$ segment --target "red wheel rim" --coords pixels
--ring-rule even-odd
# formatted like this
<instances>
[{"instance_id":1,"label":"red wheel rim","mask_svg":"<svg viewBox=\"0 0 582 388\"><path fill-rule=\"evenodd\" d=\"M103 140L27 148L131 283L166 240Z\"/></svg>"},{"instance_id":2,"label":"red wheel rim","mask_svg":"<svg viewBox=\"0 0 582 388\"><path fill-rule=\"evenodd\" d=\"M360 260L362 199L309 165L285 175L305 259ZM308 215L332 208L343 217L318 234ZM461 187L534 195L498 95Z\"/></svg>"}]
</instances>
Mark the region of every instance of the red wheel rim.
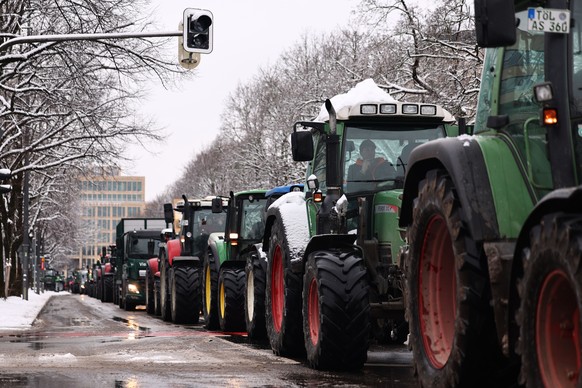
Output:
<instances>
[{"instance_id":1,"label":"red wheel rim","mask_svg":"<svg viewBox=\"0 0 582 388\"><path fill-rule=\"evenodd\" d=\"M570 283L566 274L561 270L555 270L547 275L543 281L536 309L536 323L535 334L538 363L544 385L554 387L575 387L577 383L581 366L580 353L580 313L575 292Z\"/></svg>"},{"instance_id":2,"label":"red wheel rim","mask_svg":"<svg viewBox=\"0 0 582 388\"><path fill-rule=\"evenodd\" d=\"M318 342L320 327L319 305L318 288L317 283L315 278L312 278L309 286L308 303L308 320L311 343L315 346Z\"/></svg>"},{"instance_id":3,"label":"red wheel rim","mask_svg":"<svg viewBox=\"0 0 582 388\"><path fill-rule=\"evenodd\" d=\"M272 259L271 282L271 294L272 314L274 327L277 332L280 333L283 319L284 297L283 265L282 251L280 246L276 245Z\"/></svg>"},{"instance_id":4,"label":"red wheel rim","mask_svg":"<svg viewBox=\"0 0 582 388\"><path fill-rule=\"evenodd\" d=\"M456 307L456 273L455 260L452 242L445 220L441 215L431 217L423 238L423 246L420 253L418 273L419 277L418 288L418 315L425 354L434 368L439 369L445 365L450 356L454 339Z\"/></svg>"}]
</instances>

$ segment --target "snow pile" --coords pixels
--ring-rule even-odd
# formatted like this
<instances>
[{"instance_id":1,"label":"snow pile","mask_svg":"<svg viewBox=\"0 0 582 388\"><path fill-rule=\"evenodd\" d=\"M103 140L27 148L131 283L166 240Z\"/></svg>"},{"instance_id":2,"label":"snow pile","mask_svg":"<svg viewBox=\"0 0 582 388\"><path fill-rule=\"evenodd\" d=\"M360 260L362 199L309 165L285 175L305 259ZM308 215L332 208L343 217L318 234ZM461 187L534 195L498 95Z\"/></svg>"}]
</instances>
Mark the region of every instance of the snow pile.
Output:
<instances>
[{"instance_id":1,"label":"snow pile","mask_svg":"<svg viewBox=\"0 0 582 388\"><path fill-rule=\"evenodd\" d=\"M331 98L332 104L336 112L338 119L347 119L350 110L353 106L364 103L389 103L397 101L392 96L377 86L375 82L371 79L366 79L358 84L346 93L337 95ZM328 120L329 116L324 104L323 104L317 117L314 121L319 122L323 122Z\"/></svg>"},{"instance_id":2,"label":"snow pile","mask_svg":"<svg viewBox=\"0 0 582 388\"><path fill-rule=\"evenodd\" d=\"M277 208L280 212L286 234L287 241L291 257L291 260L300 259L310 238L308 226L307 214L305 204L305 192L290 192L277 199L274 203L270 205L269 209Z\"/></svg>"},{"instance_id":3,"label":"snow pile","mask_svg":"<svg viewBox=\"0 0 582 388\"><path fill-rule=\"evenodd\" d=\"M458 140L463 142L463 146L465 147L469 147L471 142L474 138L474 136L465 134L462 134L457 137Z\"/></svg>"},{"instance_id":4,"label":"snow pile","mask_svg":"<svg viewBox=\"0 0 582 388\"><path fill-rule=\"evenodd\" d=\"M20 297L13 296L6 299L0 299L0 330L10 329L11 330L15 329L22 330L30 328L37 316L51 296L70 295L64 291L59 293L51 291L38 294L30 290L28 294L28 300L25 300Z\"/></svg>"}]
</instances>

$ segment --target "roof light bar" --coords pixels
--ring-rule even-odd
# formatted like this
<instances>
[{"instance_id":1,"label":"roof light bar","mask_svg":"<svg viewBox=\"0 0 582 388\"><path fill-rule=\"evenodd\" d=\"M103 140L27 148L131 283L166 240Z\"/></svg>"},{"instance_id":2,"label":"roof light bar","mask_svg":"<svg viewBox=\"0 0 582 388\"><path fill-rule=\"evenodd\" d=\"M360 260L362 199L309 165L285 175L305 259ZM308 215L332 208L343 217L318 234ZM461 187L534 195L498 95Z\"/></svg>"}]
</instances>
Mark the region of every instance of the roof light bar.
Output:
<instances>
[{"instance_id":1,"label":"roof light bar","mask_svg":"<svg viewBox=\"0 0 582 388\"><path fill-rule=\"evenodd\" d=\"M380 104L380 113L383 114L396 114L397 111L396 104Z\"/></svg>"},{"instance_id":2,"label":"roof light bar","mask_svg":"<svg viewBox=\"0 0 582 388\"><path fill-rule=\"evenodd\" d=\"M437 111L437 110L436 106L432 105L421 105L420 110L420 114L423 115L436 115Z\"/></svg>"},{"instance_id":3,"label":"roof light bar","mask_svg":"<svg viewBox=\"0 0 582 388\"><path fill-rule=\"evenodd\" d=\"M414 104L403 104L402 107L402 113L405 114L417 114L419 113L419 109L418 105Z\"/></svg>"},{"instance_id":4,"label":"roof light bar","mask_svg":"<svg viewBox=\"0 0 582 388\"><path fill-rule=\"evenodd\" d=\"M360 107L360 113L363 114L377 114L378 112L378 106L375 104L361 104Z\"/></svg>"}]
</instances>

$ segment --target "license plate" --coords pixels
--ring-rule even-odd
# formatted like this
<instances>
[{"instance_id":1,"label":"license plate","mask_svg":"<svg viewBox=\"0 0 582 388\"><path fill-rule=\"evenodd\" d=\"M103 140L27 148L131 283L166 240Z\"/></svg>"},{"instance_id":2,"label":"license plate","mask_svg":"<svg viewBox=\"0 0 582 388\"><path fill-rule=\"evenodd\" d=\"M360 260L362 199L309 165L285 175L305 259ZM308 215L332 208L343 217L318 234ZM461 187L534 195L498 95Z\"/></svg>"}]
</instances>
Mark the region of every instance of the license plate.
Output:
<instances>
[{"instance_id":1,"label":"license plate","mask_svg":"<svg viewBox=\"0 0 582 388\"><path fill-rule=\"evenodd\" d=\"M139 270L139 277L145 277L146 275L146 270Z\"/></svg>"},{"instance_id":2,"label":"license plate","mask_svg":"<svg viewBox=\"0 0 582 388\"><path fill-rule=\"evenodd\" d=\"M562 9L532 8L528 8L528 31L530 31L560 33L569 33L570 29L570 11Z\"/></svg>"}]
</instances>

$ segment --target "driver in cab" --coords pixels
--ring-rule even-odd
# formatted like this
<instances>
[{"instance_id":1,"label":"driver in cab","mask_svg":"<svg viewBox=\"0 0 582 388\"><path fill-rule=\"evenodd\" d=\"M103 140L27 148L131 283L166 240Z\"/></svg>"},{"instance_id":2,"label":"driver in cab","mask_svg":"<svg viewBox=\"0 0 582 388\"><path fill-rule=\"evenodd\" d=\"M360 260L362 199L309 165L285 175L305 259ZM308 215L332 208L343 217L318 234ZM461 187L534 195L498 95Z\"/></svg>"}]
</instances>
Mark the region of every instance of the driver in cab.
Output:
<instances>
[{"instance_id":1,"label":"driver in cab","mask_svg":"<svg viewBox=\"0 0 582 388\"><path fill-rule=\"evenodd\" d=\"M360 145L359 150L361 158L358 158L355 163L350 166L348 170L348 182L363 182L387 180L395 175L396 171L388 161L381 157L376 157L376 146L374 142L366 138Z\"/></svg>"}]
</instances>

